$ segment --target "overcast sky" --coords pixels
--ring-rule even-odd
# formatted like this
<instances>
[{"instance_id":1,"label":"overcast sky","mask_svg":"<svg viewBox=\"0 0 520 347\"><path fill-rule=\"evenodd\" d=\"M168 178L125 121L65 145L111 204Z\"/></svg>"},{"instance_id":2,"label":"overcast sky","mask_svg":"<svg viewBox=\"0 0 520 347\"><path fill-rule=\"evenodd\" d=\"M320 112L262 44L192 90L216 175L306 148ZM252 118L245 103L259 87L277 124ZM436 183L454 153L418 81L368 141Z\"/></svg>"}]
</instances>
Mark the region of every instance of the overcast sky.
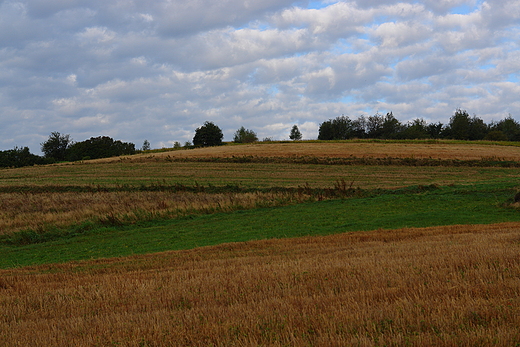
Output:
<instances>
[{"instance_id":1,"label":"overcast sky","mask_svg":"<svg viewBox=\"0 0 520 347\"><path fill-rule=\"evenodd\" d=\"M447 123L458 107L488 122L511 116L520 121L520 0L427 0L421 1L359 0L355 1L221 0L0 0L0 150L28 146L33 153L40 154L40 144L54 131L70 135L76 142L100 135L135 143L139 149L146 138L153 148L171 147L174 141L192 141L194 130L206 121L212 121L223 130L226 142L232 140L234 132L241 126L254 130L259 138L288 139L291 126L297 124L305 139L317 138L319 123L343 114L353 118L391 111L402 122L423 117L426 121Z\"/></svg>"}]
</instances>

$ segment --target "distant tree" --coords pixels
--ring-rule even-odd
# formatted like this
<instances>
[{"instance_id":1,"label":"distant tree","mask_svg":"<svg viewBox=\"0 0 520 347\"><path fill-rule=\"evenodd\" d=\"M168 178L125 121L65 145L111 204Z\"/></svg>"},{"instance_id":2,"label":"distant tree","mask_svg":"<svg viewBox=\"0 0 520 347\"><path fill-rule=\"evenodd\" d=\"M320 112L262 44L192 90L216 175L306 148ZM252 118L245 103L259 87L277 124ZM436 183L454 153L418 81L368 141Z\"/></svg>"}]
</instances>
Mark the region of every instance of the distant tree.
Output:
<instances>
[{"instance_id":1,"label":"distant tree","mask_svg":"<svg viewBox=\"0 0 520 347\"><path fill-rule=\"evenodd\" d=\"M13 150L0 151L0 167L19 167L36 165L41 164L45 164L49 162L49 160L34 154L30 153L29 148L25 147L21 148L15 147Z\"/></svg>"},{"instance_id":2,"label":"distant tree","mask_svg":"<svg viewBox=\"0 0 520 347\"><path fill-rule=\"evenodd\" d=\"M437 139L442 137L444 126L442 123L438 122L439 123L431 123L426 126L427 133L428 133L431 138Z\"/></svg>"},{"instance_id":3,"label":"distant tree","mask_svg":"<svg viewBox=\"0 0 520 347\"><path fill-rule=\"evenodd\" d=\"M321 140L342 140L350 138L354 132L352 121L346 116L341 116L331 119L320 124L318 139Z\"/></svg>"},{"instance_id":4,"label":"distant tree","mask_svg":"<svg viewBox=\"0 0 520 347\"><path fill-rule=\"evenodd\" d=\"M498 122L492 123L489 127L491 131L501 131L504 135L508 141L520 141L520 124L509 115L508 117Z\"/></svg>"},{"instance_id":5,"label":"distant tree","mask_svg":"<svg viewBox=\"0 0 520 347\"><path fill-rule=\"evenodd\" d=\"M184 148L185 148L187 149L192 147L192 143L188 141L187 140L184 144Z\"/></svg>"},{"instance_id":6,"label":"distant tree","mask_svg":"<svg viewBox=\"0 0 520 347\"><path fill-rule=\"evenodd\" d=\"M68 148L72 145L72 140L69 134L63 135L58 132L52 132L47 141L41 143L41 150L46 158L51 158L57 161L65 160L66 152Z\"/></svg>"},{"instance_id":7,"label":"distant tree","mask_svg":"<svg viewBox=\"0 0 520 347\"><path fill-rule=\"evenodd\" d=\"M500 130L493 130L489 132L488 132L484 139L486 140L493 141L507 141L508 139L504 132Z\"/></svg>"},{"instance_id":8,"label":"distant tree","mask_svg":"<svg viewBox=\"0 0 520 347\"><path fill-rule=\"evenodd\" d=\"M253 130L245 129L243 126L237 130L234 135L234 142L237 143L251 143L259 140L256 134Z\"/></svg>"},{"instance_id":9,"label":"distant tree","mask_svg":"<svg viewBox=\"0 0 520 347\"><path fill-rule=\"evenodd\" d=\"M195 134L193 140L193 146L198 147L217 146L222 145L223 134L220 128L212 122L206 121L202 126L196 129Z\"/></svg>"},{"instance_id":10,"label":"distant tree","mask_svg":"<svg viewBox=\"0 0 520 347\"><path fill-rule=\"evenodd\" d=\"M353 138L366 138L367 136L367 119L362 115L357 118L357 119L352 121L351 124L351 130L350 137Z\"/></svg>"},{"instance_id":11,"label":"distant tree","mask_svg":"<svg viewBox=\"0 0 520 347\"><path fill-rule=\"evenodd\" d=\"M318 139L321 140L334 140L335 135L333 123L333 120L331 119L320 124L319 128Z\"/></svg>"},{"instance_id":12,"label":"distant tree","mask_svg":"<svg viewBox=\"0 0 520 347\"><path fill-rule=\"evenodd\" d=\"M484 121L476 116L470 117L466 110L457 109L454 115L450 118L450 122L446 128L442 132L443 137L461 140L480 140L484 139L489 130L488 126L484 122Z\"/></svg>"},{"instance_id":13,"label":"distant tree","mask_svg":"<svg viewBox=\"0 0 520 347\"><path fill-rule=\"evenodd\" d=\"M273 141L272 137L266 137L261 141L266 142L272 142Z\"/></svg>"},{"instance_id":14,"label":"distant tree","mask_svg":"<svg viewBox=\"0 0 520 347\"><path fill-rule=\"evenodd\" d=\"M174 150L175 149L179 149L183 147L182 146L180 142L176 141L175 141L173 145Z\"/></svg>"},{"instance_id":15,"label":"distant tree","mask_svg":"<svg viewBox=\"0 0 520 347\"><path fill-rule=\"evenodd\" d=\"M151 149L151 146L149 141L145 139L143 143L142 148L141 150L143 151L147 151Z\"/></svg>"},{"instance_id":16,"label":"distant tree","mask_svg":"<svg viewBox=\"0 0 520 347\"><path fill-rule=\"evenodd\" d=\"M123 155L128 155L135 154L135 145L132 143L121 142L120 140L115 141L111 138L107 136L101 136L97 137L91 137L90 139L80 142L74 143L67 151L67 159L73 161L85 159L85 158L92 159L104 158Z\"/></svg>"},{"instance_id":17,"label":"distant tree","mask_svg":"<svg viewBox=\"0 0 520 347\"><path fill-rule=\"evenodd\" d=\"M369 116L366 122L366 135L370 138L377 138L386 139L395 138L399 137L399 133L403 130L403 127L399 121L394 117L392 112L389 112L384 116L377 113L373 116Z\"/></svg>"},{"instance_id":18,"label":"distant tree","mask_svg":"<svg viewBox=\"0 0 520 347\"><path fill-rule=\"evenodd\" d=\"M398 120L394 117L392 112L390 112L386 114L386 115L383 119L381 138L386 139L397 138L400 136L401 130L402 132L404 127L403 127L399 120Z\"/></svg>"},{"instance_id":19,"label":"distant tree","mask_svg":"<svg viewBox=\"0 0 520 347\"><path fill-rule=\"evenodd\" d=\"M298 125L294 125L291 130L289 138L294 141L303 139L302 138L302 135L297 126Z\"/></svg>"},{"instance_id":20,"label":"distant tree","mask_svg":"<svg viewBox=\"0 0 520 347\"><path fill-rule=\"evenodd\" d=\"M367 136L370 138L382 138L383 136L384 131L383 127L385 120L384 116L379 114L379 113L374 114L376 115L370 116L368 118L366 124L366 128Z\"/></svg>"},{"instance_id":21,"label":"distant tree","mask_svg":"<svg viewBox=\"0 0 520 347\"><path fill-rule=\"evenodd\" d=\"M423 119L417 118L407 124L402 131L399 136L399 138L404 139L423 139L431 137L428 132L427 126L427 122Z\"/></svg>"}]
</instances>

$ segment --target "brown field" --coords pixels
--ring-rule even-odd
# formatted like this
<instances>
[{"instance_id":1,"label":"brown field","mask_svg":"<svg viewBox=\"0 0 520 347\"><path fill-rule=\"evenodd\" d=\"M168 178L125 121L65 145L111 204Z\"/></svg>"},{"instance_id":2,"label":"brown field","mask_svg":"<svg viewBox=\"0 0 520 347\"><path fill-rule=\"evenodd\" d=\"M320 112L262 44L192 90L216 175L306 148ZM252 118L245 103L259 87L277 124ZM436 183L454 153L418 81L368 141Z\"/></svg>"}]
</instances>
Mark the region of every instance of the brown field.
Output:
<instances>
[{"instance_id":1,"label":"brown field","mask_svg":"<svg viewBox=\"0 0 520 347\"><path fill-rule=\"evenodd\" d=\"M520 147L514 146L480 144L474 142L466 144L443 142L436 143L420 142L399 143L385 142L356 142L307 142L285 143L260 143L244 145L230 145L226 146L201 148L190 150L182 150L158 153L144 154L138 155L133 158L144 158L169 156L173 158L222 157L242 156L246 155L264 157L291 157L300 156L345 158L352 157L364 157L383 158L387 157L400 158L407 158L411 157L420 158L475 160L486 158L499 158L505 160L520 161ZM101 161L113 161L113 158L101 159Z\"/></svg>"},{"instance_id":2,"label":"brown field","mask_svg":"<svg viewBox=\"0 0 520 347\"><path fill-rule=\"evenodd\" d=\"M0 271L0 345L5 346L358 346L514 346L520 344L520 222L485 226L460 226L349 233L334 236L238 243L198 249L124 258L24 268Z\"/></svg>"},{"instance_id":3,"label":"brown field","mask_svg":"<svg viewBox=\"0 0 520 347\"><path fill-rule=\"evenodd\" d=\"M125 192L124 186L147 187L155 185L167 186L173 184L213 186L235 185L248 188L263 189L274 187L295 188L299 187L332 188L339 180L361 189L394 188L423 184L428 185L470 184L500 180L514 180L520 178L519 168L386 165L382 166L305 164L290 162L214 162L174 161L181 158L202 158L255 156L266 157L317 157L334 158L359 157L431 158L470 160L486 158L495 158L507 160L520 160L520 147L477 144L437 143L412 143L346 142L336 143L297 142L293 143L262 143L247 145L234 145L188 150L181 150L71 163L0 170L0 199L0 235L29 228L44 229L50 226L65 226L109 215L133 219L136 215L163 216L174 217L183 213L210 210L217 207L222 209L251 208L263 204L268 207L276 203L288 203L301 202L303 197L268 193L229 193L220 195L201 193L194 194L159 191ZM73 187L80 187L82 191L74 191ZM107 186L116 191L104 191ZM58 188L72 188L64 192ZM90 192L84 192L86 186Z\"/></svg>"}]
</instances>

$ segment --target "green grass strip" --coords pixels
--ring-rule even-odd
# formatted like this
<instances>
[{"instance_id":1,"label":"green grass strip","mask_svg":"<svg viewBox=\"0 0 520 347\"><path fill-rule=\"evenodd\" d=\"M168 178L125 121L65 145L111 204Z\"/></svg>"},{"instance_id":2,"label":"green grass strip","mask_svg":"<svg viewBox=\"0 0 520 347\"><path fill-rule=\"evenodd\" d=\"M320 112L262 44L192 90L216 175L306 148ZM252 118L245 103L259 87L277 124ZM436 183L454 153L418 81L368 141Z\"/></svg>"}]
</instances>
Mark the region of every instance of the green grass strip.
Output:
<instances>
[{"instance_id":1,"label":"green grass strip","mask_svg":"<svg viewBox=\"0 0 520 347\"><path fill-rule=\"evenodd\" d=\"M190 249L196 247L251 240L333 234L343 232L410 227L421 227L460 224L486 224L511 221L520 221L520 210L508 207L516 190L513 184L502 183L461 187L447 187L419 192L415 189L404 189L382 194L341 200L333 200L274 208L268 208L189 217L164 221L148 222L137 225L114 227L96 227L83 234L47 242L27 245L0 244L0 268L5 268L38 264L141 254L172 250Z\"/></svg>"}]
</instances>

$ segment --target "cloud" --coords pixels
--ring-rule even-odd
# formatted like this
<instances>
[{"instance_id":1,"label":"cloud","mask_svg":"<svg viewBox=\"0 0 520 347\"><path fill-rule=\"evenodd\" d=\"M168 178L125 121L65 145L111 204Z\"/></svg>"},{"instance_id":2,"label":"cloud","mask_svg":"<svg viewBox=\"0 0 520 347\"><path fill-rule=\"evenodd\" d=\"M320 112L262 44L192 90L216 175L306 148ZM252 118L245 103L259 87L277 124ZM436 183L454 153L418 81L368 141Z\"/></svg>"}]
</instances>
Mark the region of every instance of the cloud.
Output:
<instances>
[{"instance_id":1,"label":"cloud","mask_svg":"<svg viewBox=\"0 0 520 347\"><path fill-rule=\"evenodd\" d=\"M50 0L7 0L0 3L0 132L0 147L29 146L33 152L39 153L39 144L53 131L69 134L79 142L91 136L106 135L133 142L139 147L146 138L154 147L171 146L174 141L191 141L195 129L207 120L213 121L223 129L226 140L230 140L238 127L244 126L257 132L260 138L286 139L292 126L297 123L305 138L316 138L320 122L344 114L353 117L391 110L399 120L406 121L420 116L430 121L448 121L456 108L464 108L488 122L509 115L519 117L518 89L520 4L513 0L483 1L479 0L369 1L329 1L317 2L227 0L218 2L167 0L150 1Z\"/></svg>"}]
</instances>

